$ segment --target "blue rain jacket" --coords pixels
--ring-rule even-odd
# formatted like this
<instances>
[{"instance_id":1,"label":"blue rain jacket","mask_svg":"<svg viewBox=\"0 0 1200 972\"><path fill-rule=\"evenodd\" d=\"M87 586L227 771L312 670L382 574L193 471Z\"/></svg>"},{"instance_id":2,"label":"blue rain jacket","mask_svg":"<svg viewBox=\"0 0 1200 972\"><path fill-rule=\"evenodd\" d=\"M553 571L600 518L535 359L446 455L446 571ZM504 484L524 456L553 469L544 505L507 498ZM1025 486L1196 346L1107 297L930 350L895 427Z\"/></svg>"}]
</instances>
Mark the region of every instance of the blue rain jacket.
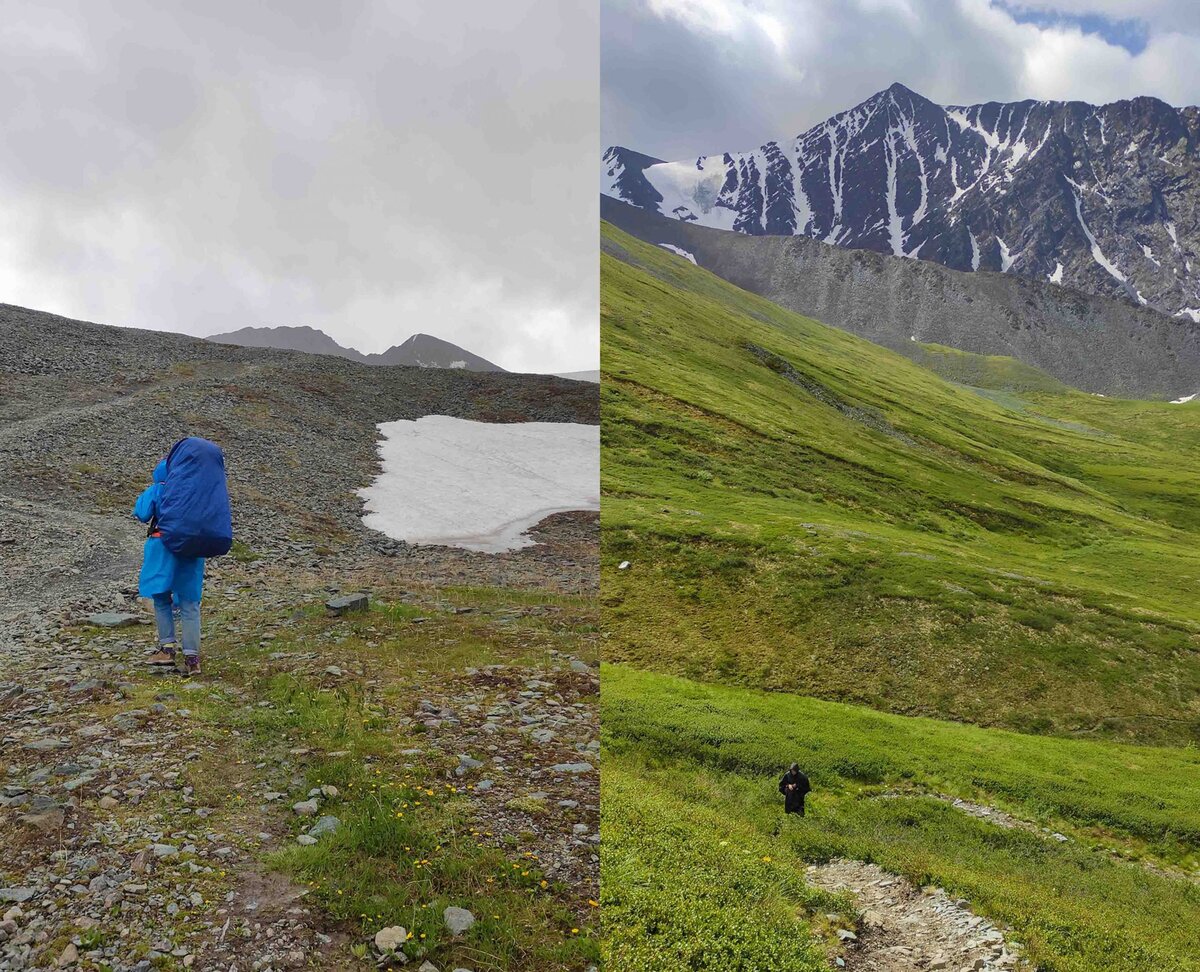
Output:
<instances>
[{"instance_id":1,"label":"blue rain jacket","mask_svg":"<svg viewBox=\"0 0 1200 972\"><path fill-rule=\"evenodd\" d=\"M157 594L172 593L177 601L199 602L202 596L205 559L179 557L170 551L158 537L147 537L144 545L142 566L139 578L139 596L150 598ZM135 503L133 514L140 522L149 523L156 514L159 495L166 478L166 461L162 460L154 469L152 485L142 492Z\"/></svg>"}]
</instances>

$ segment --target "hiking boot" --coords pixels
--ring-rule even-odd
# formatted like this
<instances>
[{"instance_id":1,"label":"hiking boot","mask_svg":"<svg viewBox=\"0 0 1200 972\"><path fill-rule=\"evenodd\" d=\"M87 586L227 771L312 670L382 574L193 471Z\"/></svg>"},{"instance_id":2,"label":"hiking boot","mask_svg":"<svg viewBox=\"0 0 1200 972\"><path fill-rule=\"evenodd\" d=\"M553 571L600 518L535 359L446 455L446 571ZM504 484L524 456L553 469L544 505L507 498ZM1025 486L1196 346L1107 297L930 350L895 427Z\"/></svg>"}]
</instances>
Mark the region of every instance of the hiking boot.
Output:
<instances>
[{"instance_id":1,"label":"hiking boot","mask_svg":"<svg viewBox=\"0 0 1200 972\"><path fill-rule=\"evenodd\" d=\"M175 664L176 653L174 644L164 644L160 646L158 651L150 656L145 660L145 664L152 666L169 666L173 667Z\"/></svg>"},{"instance_id":2,"label":"hiking boot","mask_svg":"<svg viewBox=\"0 0 1200 972\"><path fill-rule=\"evenodd\" d=\"M200 661L199 656L185 656L184 663L185 661L184 673L185 677L197 676L201 674Z\"/></svg>"}]
</instances>

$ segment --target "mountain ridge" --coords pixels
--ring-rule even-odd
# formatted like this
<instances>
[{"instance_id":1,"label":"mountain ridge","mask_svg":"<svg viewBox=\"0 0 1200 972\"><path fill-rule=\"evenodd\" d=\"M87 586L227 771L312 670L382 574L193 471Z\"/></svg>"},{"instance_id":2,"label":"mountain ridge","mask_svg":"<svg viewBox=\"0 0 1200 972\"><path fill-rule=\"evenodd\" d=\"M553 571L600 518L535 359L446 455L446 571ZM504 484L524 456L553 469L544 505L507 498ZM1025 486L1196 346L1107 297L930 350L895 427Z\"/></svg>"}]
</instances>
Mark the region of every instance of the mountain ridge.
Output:
<instances>
[{"instance_id":1,"label":"mountain ridge","mask_svg":"<svg viewBox=\"0 0 1200 972\"><path fill-rule=\"evenodd\" d=\"M862 250L849 250L803 237L749 236L664 217L602 196L601 218L644 241L655 243L746 290L763 296L780 306L834 325L920 362L928 359L922 345L937 344L976 354L1012 356L1076 388L1100 394L1177 399L1200 391L1200 325L1124 301L1008 274L959 272L928 261L912 261Z\"/></svg>"},{"instance_id":2,"label":"mountain ridge","mask_svg":"<svg viewBox=\"0 0 1200 972\"><path fill-rule=\"evenodd\" d=\"M474 371L506 371L499 366L452 343L430 335L418 332L382 353L364 354L356 349L342 346L321 330L307 326L280 325L272 327L250 326L205 337L210 342L252 347L264 347L338 356L365 364L377 366L404 366L458 368Z\"/></svg>"},{"instance_id":3,"label":"mountain ridge","mask_svg":"<svg viewBox=\"0 0 1200 972\"><path fill-rule=\"evenodd\" d=\"M1175 108L1158 99L1144 96L1097 107L1080 101L1025 101L941 106L897 83L791 139L767 142L755 150L707 155L668 163L618 145L605 150L601 170L601 193L678 220L754 235L807 236L844 247L918 258L960 270L995 270L1067 284L1079 290L1147 304L1168 315L1200 321L1200 149L1200 107Z\"/></svg>"}]
</instances>

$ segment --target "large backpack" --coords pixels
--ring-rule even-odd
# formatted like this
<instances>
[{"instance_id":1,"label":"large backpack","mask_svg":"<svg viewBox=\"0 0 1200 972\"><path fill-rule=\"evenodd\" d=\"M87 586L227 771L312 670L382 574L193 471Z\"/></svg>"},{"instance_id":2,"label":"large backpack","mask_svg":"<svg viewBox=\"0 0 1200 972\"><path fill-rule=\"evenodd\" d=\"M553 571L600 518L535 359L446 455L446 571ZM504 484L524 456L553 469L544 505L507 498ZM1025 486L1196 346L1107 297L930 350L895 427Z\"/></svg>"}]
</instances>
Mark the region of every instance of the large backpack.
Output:
<instances>
[{"instance_id":1,"label":"large backpack","mask_svg":"<svg viewBox=\"0 0 1200 972\"><path fill-rule=\"evenodd\" d=\"M210 558L228 553L232 545L232 524L223 453L217 445L203 438L191 437L176 442L167 456L167 475L159 496L156 523L164 545L178 556L190 558Z\"/></svg>"}]
</instances>

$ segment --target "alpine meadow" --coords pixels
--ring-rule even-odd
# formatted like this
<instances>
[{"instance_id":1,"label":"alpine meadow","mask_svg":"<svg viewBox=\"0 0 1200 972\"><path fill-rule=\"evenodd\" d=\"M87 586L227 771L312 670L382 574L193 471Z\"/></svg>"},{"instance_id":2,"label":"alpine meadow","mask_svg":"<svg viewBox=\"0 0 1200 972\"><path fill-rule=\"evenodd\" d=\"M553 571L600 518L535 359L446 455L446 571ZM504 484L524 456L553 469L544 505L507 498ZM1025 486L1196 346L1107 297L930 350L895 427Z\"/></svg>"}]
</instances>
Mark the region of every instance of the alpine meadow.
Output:
<instances>
[{"instance_id":1,"label":"alpine meadow","mask_svg":"<svg viewBox=\"0 0 1200 972\"><path fill-rule=\"evenodd\" d=\"M679 254L603 223L601 239L602 427L602 595L606 665L602 674L602 904L610 969L776 970L941 968L1032 969L1081 972L1200 968L1200 404L1118 399L1079 391L1022 361L918 342L905 356L738 288ZM806 816L783 816L775 781L797 759L813 783Z\"/></svg>"}]
</instances>

